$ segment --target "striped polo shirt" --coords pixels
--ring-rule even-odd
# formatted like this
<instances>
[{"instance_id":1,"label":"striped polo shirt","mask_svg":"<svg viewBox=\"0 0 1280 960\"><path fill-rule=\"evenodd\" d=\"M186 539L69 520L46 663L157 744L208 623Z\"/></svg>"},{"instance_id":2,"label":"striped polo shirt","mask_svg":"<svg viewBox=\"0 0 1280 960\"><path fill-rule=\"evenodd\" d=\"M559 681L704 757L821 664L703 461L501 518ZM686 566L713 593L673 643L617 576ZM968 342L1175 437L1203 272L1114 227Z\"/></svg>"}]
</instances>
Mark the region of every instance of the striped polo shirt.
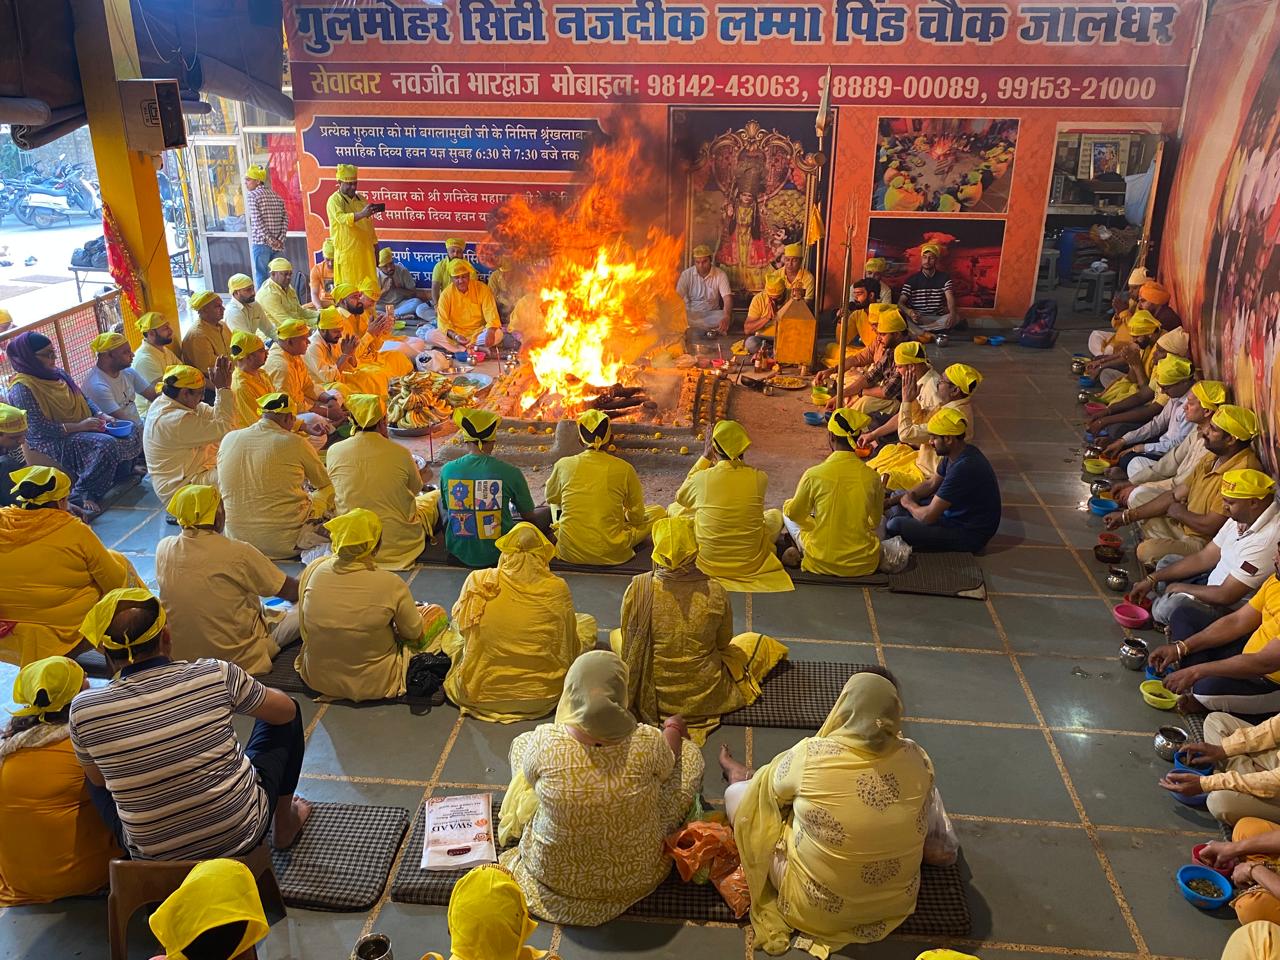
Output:
<instances>
[{"instance_id":1,"label":"striped polo shirt","mask_svg":"<svg viewBox=\"0 0 1280 960\"><path fill-rule=\"evenodd\" d=\"M125 670L107 686L82 692L72 701L69 728L73 747L80 762L93 764L102 774L116 804L131 856L143 859L202 859L235 855L249 851L266 832L270 812L266 794L258 785L256 772L238 742L231 723L233 713L247 714L261 706L267 689L234 664L210 659L174 662L159 658Z\"/></svg>"},{"instance_id":2,"label":"striped polo shirt","mask_svg":"<svg viewBox=\"0 0 1280 960\"><path fill-rule=\"evenodd\" d=\"M938 316L947 314L946 292L951 289L951 282L948 274L937 270L931 277L925 275L922 271L910 276L903 286L901 293L906 299L909 307L926 316Z\"/></svg>"}]
</instances>

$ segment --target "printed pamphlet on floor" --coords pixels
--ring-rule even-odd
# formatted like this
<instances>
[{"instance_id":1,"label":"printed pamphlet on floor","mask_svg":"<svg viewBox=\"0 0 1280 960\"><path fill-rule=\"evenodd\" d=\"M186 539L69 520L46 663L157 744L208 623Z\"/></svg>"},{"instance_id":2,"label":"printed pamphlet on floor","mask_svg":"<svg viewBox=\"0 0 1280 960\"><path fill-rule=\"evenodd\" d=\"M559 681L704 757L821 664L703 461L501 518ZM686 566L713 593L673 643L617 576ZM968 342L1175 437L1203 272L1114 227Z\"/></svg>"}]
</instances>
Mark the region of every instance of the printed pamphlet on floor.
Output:
<instances>
[{"instance_id":1,"label":"printed pamphlet on floor","mask_svg":"<svg viewBox=\"0 0 1280 960\"><path fill-rule=\"evenodd\" d=\"M493 833L491 794L431 797L427 801L427 821L421 865L424 870L440 870L464 868L496 861Z\"/></svg>"}]
</instances>

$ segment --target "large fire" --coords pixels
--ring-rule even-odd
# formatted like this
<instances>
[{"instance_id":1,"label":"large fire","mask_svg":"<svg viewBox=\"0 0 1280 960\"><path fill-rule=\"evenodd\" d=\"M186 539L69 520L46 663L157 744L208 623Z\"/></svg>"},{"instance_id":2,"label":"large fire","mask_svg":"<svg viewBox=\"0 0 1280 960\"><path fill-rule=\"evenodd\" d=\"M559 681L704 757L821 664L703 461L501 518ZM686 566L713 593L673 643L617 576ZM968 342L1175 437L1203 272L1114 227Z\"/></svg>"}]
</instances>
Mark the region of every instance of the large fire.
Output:
<instances>
[{"instance_id":1,"label":"large fire","mask_svg":"<svg viewBox=\"0 0 1280 960\"><path fill-rule=\"evenodd\" d=\"M668 340L681 328L671 314L674 283L679 271L682 242L655 226L637 229L643 192L661 180L642 158L638 136L625 134L594 147L585 159L580 189L565 207L514 196L498 213L493 235L505 255L528 272L525 288L536 293L541 315L537 330L520 325L533 378L519 401L526 412L540 402L543 412L571 416L611 385L626 381L634 363L643 355Z\"/></svg>"}]
</instances>

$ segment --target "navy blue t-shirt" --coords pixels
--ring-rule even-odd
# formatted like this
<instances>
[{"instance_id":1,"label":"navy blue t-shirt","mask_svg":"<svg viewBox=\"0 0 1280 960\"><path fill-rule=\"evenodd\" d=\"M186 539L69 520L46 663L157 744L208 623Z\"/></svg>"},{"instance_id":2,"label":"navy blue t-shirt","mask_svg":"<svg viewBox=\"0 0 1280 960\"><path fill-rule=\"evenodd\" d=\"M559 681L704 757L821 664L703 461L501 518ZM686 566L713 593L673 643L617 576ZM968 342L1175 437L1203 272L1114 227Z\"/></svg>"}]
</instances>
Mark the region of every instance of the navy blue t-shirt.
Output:
<instances>
[{"instance_id":1,"label":"navy blue t-shirt","mask_svg":"<svg viewBox=\"0 0 1280 960\"><path fill-rule=\"evenodd\" d=\"M967 444L958 456L944 458L939 462L938 471L943 480L935 496L951 504L942 516L950 525L960 527L982 538L984 542L994 535L1000 523L1002 506L996 474L985 456L975 445Z\"/></svg>"}]
</instances>

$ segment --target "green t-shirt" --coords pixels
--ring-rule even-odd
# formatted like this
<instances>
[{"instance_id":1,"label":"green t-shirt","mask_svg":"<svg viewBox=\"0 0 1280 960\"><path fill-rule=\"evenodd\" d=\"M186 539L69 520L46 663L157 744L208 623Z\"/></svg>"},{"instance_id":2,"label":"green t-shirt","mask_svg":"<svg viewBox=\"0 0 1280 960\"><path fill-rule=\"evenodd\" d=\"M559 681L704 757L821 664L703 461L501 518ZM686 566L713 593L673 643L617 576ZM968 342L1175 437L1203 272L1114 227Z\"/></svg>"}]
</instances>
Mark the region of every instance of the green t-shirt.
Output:
<instances>
[{"instance_id":1,"label":"green t-shirt","mask_svg":"<svg viewBox=\"0 0 1280 960\"><path fill-rule=\"evenodd\" d=\"M517 468L494 457L472 453L446 464L440 471L442 498L446 519L445 536L448 552L470 567L495 566L500 555L494 542L515 525L509 509L513 504L523 516L534 509L534 503L526 480Z\"/></svg>"}]
</instances>

